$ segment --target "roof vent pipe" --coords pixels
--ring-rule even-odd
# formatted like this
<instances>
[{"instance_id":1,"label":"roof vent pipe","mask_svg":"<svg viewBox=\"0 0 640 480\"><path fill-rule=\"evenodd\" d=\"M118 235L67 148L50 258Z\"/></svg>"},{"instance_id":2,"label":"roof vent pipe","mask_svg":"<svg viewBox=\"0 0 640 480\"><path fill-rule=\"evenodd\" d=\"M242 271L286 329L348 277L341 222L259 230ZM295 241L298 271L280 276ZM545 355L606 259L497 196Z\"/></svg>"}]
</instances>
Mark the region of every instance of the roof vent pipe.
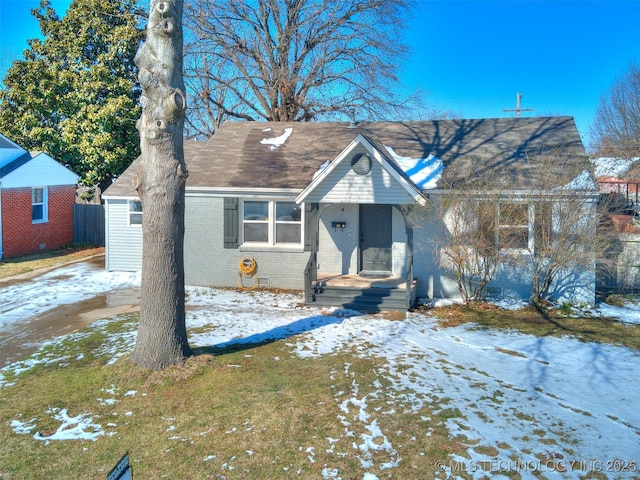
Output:
<instances>
[{"instance_id":1,"label":"roof vent pipe","mask_svg":"<svg viewBox=\"0 0 640 480\"><path fill-rule=\"evenodd\" d=\"M355 108L351 108L349 111L350 123L349 128L355 128L357 125L356 117Z\"/></svg>"}]
</instances>

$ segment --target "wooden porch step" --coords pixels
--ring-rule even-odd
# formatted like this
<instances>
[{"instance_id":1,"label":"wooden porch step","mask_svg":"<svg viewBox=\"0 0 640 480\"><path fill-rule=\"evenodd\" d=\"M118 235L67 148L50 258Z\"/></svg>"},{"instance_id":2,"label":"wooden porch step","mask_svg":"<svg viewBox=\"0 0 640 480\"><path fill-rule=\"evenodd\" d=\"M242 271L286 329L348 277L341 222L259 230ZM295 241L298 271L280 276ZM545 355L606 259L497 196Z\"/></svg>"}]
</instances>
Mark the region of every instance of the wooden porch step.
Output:
<instances>
[{"instance_id":1,"label":"wooden porch step","mask_svg":"<svg viewBox=\"0 0 640 480\"><path fill-rule=\"evenodd\" d=\"M373 287L364 288L343 286L330 286L319 282L315 285L311 302L307 302L309 306L338 307L351 309L367 313L372 313L395 310L405 311L409 308L406 302L406 288L391 287L387 288Z\"/></svg>"}]
</instances>

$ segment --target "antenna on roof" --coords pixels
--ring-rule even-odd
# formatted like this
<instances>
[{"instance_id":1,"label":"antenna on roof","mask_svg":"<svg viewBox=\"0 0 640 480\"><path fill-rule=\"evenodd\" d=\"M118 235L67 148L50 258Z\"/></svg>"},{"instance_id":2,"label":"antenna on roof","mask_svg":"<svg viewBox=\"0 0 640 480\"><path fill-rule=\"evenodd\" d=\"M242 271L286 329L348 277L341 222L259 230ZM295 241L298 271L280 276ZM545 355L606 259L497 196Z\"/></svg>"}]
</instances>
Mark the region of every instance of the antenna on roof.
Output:
<instances>
[{"instance_id":1,"label":"antenna on roof","mask_svg":"<svg viewBox=\"0 0 640 480\"><path fill-rule=\"evenodd\" d=\"M514 109L503 109L504 112L516 112L516 117L519 118L520 116L520 112L525 111L532 111L535 109L529 108L524 108L526 109L521 108L521 100L523 96L524 95L518 92L516 96L516 108Z\"/></svg>"}]
</instances>

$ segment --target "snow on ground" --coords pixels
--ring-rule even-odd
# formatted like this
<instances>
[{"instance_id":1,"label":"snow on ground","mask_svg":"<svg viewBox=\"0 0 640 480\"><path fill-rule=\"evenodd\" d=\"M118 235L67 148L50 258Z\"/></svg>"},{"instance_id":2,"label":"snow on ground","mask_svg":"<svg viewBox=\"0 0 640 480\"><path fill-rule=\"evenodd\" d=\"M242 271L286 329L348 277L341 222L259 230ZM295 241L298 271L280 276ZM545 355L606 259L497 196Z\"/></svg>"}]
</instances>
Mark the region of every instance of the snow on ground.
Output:
<instances>
[{"instance_id":1,"label":"snow on ground","mask_svg":"<svg viewBox=\"0 0 640 480\"><path fill-rule=\"evenodd\" d=\"M112 290L139 285L140 281L140 273L120 273L108 272L89 262L80 262L62 267L37 277L36 279L0 288L0 328L4 329L12 323L28 321L31 317L45 312L61 305L72 304Z\"/></svg>"},{"instance_id":2,"label":"snow on ground","mask_svg":"<svg viewBox=\"0 0 640 480\"><path fill-rule=\"evenodd\" d=\"M446 475L457 478L463 471L475 478L483 478L489 469L494 476L506 478L508 471L516 471L524 478L535 478L536 472L546 478L573 478L598 470L609 477L633 478L638 470L640 430L640 352L619 346L581 342L572 338L536 337L515 332L481 328L471 325L443 328L437 325L437 308L430 314L408 313L404 321L388 321L381 315L361 315L351 311L299 307L301 299L297 295L234 291L189 287L187 327L194 332L189 339L192 346L217 346L281 339L303 359L348 349L361 356L383 358L385 366L378 369L380 392L363 395L355 376L349 390L333 393L342 413L337 419L345 429L339 438L326 438L326 451L339 457L349 453L359 459L365 480L377 479L369 470L372 466L391 471L403 461L401 447L394 444L394 432L385 432L378 418L399 411L413 411L418 417L421 406L454 412L446 421L450 434L466 446L466 457L452 456L439 465ZM60 422L60 430L46 440L70 438L95 440L95 436L117 432L117 424L100 425L86 412L74 417L64 410L42 412ZM130 331L111 335L102 352L114 361L132 348L136 325L132 322ZM598 306L602 314L635 324L640 320L640 306L631 303L624 307ZM36 356L2 369L16 373L39 362L65 364L70 357ZM33 435L37 419L14 419L14 432ZM375 411L368 404L377 396L393 397L386 412ZM106 386L97 402L118 402L118 397L138 392L115 393ZM38 303L54 305L65 291L38 294ZM65 279L65 289L72 290L87 279L78 274ZM324 479L341 479L339 469L329 464L322 471ZM106 331L111 318L93 323L92 328ZM352 375L348 363L332 375ZM313 463L314 449L306 445L300 447ZM0 389L12 387L0 373ZM172 431L171 419L166 419L168 432ZM81 331L67 337L85 335ZM383 384L393 385L383 392ZM428 423L431 418L415 418ZM105 274L104 281L113 280Z\"/></svg>"},{"instance_id":3,"label":"snow on ground","mask_svg":"<svg viewBox=\"0 0 640 480\"><path fill-rule=\"evenodd\" d=\"M640 324L640 304L633 302L628 302L625 306L621 307L608 305L603 303L598 306L598 309L601 315L605 317L614 318L624 323L635 324Z\"/></svg>"}]
</instances>

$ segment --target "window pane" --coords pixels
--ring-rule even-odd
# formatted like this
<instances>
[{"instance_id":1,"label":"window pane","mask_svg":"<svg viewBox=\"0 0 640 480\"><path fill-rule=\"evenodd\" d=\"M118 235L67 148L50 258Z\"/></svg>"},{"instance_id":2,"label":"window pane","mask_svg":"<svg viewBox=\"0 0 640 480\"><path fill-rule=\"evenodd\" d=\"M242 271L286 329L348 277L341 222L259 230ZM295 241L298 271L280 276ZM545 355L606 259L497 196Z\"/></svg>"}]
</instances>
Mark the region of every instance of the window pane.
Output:
<instances>
[{"instance_id":1,"label":"window pane","mask_svg":"<svg viewBox=\"0 0 640 480\"><path fill-rule=\"evenodd\" d=\"M500 217L499 221L501 225L528 225L528 204L502 204L500 207Z\"/></svg>"},{"instance_id":2,"label":"window pane","mask_svg":"<svg viewBox=\"0 0 640 480\"><path fill-rule=\"evenodd\" d=\"M244 223L244 242L268 242L268 223Z\"/></svg>"},{"instance_id":3,"label":"window pane","mask_svg":"<svg viewBox=\"0 0 640 480\"><path fill-rule=\"evenodd\" d=\"M528 228L504 228L499 231L499 240L501 248L512 249L528 249Z\"/></svg>"},{"instance_id":4,"label":"window pane","mask_svg":"<svg viewBox=\"0 0 640 480\"><path fill-rule=\"evenodd\" d=\"M277 224L276 231L276 243L301 243L301 226L298 224Z\"/></svg>"},{"instance_id":5,"label":"window pane","mask_svg":"<svg viewBox=\"0 0 640 480\"><path fill-rule=\"evenodd\" d=\"M129 201L129 208L130 212L142 212L142 205L141 201Z\"/></svg>"},{"instance_id":6,"label":"window pane","mask_svg":"<svg viewBox=\"0 0 640 480\"><path fill-rule=\"evenodd\" d=\"M244 220L268 220L268 202L250 201L244 201Z\"/></svg>"},{"instance_id":7,"label":"window pane","mask_svg":"<svg viewBox=\"0 0 640 480\"><path fill-rule=\"evenodd\" d=\"M32 191L32 203L34 204L39 203L43 203L43 188L33 188Z\"/></svg>"},{"instance_id":8,"label":"window pane","mask_svg":"<svg viewBox=\"0 0 640 480\"><path fill-rule=\"evenodd\" d=\"M32 208L32 221L36 221L45 219L43 215L44 211L44 207L41 203L40 205L33 205Z\"/></svg>"},{"instance_id":9,"label":"window pane","mask_svg":"<svg viewBox=\"0 0 640 480\"><path fill-rule=\"evenodd\" d=\"M141 201L134 201L130 200L128 203L129 209L129 225L142 225L142 205Z\"/></svg>"},{"instance_id":10,"label":"window pane","mask_svg":"<svg viewBox=\"0 0 640 480\"><path fill-rule=\"evenodd\" d=\"M300 206L293 202L277 202L276 207L276 221L301 221L301 213Z\"/></svg>"}]
</instances>

